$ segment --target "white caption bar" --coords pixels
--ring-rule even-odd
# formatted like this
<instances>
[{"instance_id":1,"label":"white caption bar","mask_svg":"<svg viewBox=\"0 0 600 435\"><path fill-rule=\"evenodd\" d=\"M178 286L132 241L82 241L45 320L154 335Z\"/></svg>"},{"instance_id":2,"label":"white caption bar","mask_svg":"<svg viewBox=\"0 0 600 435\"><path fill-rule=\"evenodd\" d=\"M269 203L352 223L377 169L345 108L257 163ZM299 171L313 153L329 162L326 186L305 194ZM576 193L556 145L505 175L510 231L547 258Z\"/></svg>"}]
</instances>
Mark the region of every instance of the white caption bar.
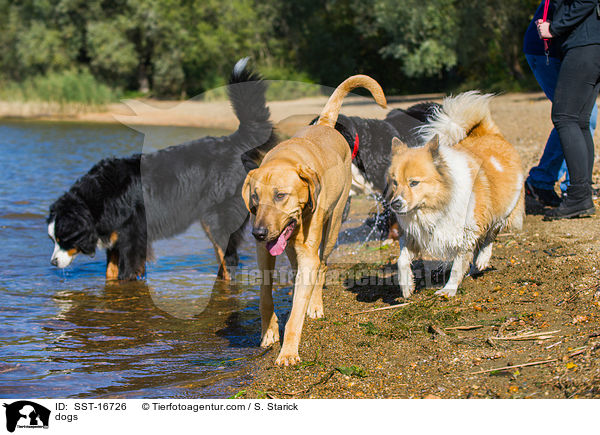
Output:
<instances>
[{"instance_id":1,"label":"white caption bar","mask_svg":"<svg viewBox=\"0 0 600 435\"><path fill-rule=\"evenodd\" d=\"M165 434L233 433L238 430L240 434L290 433L367 434L391 430L391 433L459 433L463 434L550 433L599 433L595 421L596 401L538 400L232 400L111 399L107 400L85 399L52 400L48 399L0 399L5 406L2 433L26 434L118 434L122 433Z\"/></svg>"}]
</instances>

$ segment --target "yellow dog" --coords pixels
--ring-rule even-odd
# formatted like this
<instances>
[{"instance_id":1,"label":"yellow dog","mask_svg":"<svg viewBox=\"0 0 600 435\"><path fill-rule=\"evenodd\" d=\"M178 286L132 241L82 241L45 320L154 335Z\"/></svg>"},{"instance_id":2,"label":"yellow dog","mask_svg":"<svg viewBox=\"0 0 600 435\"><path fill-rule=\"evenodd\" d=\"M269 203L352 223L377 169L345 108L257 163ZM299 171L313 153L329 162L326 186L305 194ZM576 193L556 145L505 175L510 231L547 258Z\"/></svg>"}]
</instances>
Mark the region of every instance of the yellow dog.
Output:
<instances>
[{"instance_id":1,"label":"yellow dog","mask_svg":"<svg viewBox=\"0 0 600 435\"><path fill-rule=\"evenodd\" d=\"M343 98L354 88L363 87L369 90L379 105L386 107L385 96L379 84L369 76L357 75L349 78L339 85L329 99L316 124L303 128L291 138L279 144L266 154L260 167L248 173L242 192L245 203L252 216L253 226L252 232L257 241L257 261L262 274L260 305L262 332L261 346L266 347L279 341L279 326L273 309L272 288L272 271L275 265L275 258L285 251L293 268L297 270L291 314L286 325L283 345L276 361L278 365L292 365L300 361L298 350L305 313L312 318L323 317L322 289L325 279L327 259L335 246L351 184L351 157L348 145L343 136L334 129Z\"/></svg>"}]
</instances>

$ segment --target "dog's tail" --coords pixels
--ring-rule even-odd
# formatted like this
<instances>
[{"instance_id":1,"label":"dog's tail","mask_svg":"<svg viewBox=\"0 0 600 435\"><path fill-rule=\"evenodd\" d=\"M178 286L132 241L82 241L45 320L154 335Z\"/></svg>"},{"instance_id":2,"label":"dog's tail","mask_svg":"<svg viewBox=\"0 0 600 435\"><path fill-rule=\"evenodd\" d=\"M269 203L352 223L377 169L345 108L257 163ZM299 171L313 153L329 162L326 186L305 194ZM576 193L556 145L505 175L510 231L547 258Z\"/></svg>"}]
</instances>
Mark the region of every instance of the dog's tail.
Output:
<instances>
[{"instance_id":1,"label":"dog's tail","mask_svg":"<svg viewBox=\"0 0 600 435\"><path fill-rule=\"evenodd\" d=\"M433 114L435 110L440 108L441 105L434 102L428 101L426 102L419 103L409 107L405 111L408 115L424 123L427 122L429 117Z\"/></svg>"},{"instance_id":2,"label":"dog's tail","mask_svg":"<svg viewBox=\"0 0 600 435\"><path fill-rule=\"evenodd\" d=\"M485 134L501 134L492 117L488 106L493 94L483 94L478 91L469 91L458 95L445 98L441 106L434 107L426 125L422 126L419 131L424 140L428 141L438 135L440 144L450 146L455 145L469 135L478 133Z\"/></svg>"},{"instance_id":3,"label":"dog's tail","mask_svg":"<svg viewBox=\"0 0 600 435\"><path fill-rule=\"evenodd\" d=\"M387 106L385 95L380 85L375 80L368 76L364 75L356 75L348 78L338 86L330 97L321 113L316 125L323 125L335 128L336 123L343 99L353 88L362 87L370 91L376 101L381 107L386 108Z\"/></svg>"},{"instance_id":4,"label":"dog's tail","mask_svg":"<svg viewBox=\"0 0 600 435\"><path fill-rule=\"evenodd\" d=\"M261 76L248 67L249 57L238 60L234 67L229 80L227 90L234 111L240 123L236 135L238 136L234 142L238 152L244 152L268 142L274 134L273 126L270 120L270 112L266 104L265 94L267 89L267 85Z\"/></svg>"}]
</instances>

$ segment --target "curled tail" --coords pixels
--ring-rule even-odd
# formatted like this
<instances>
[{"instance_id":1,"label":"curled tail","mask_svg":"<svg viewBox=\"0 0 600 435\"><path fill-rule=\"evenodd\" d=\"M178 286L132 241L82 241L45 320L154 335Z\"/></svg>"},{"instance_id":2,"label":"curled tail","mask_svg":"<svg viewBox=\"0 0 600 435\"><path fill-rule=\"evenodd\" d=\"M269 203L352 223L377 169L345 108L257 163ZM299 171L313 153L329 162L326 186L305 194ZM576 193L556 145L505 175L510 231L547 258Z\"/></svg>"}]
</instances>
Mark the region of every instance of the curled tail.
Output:
<instances>
[{"instance_id":1,"label":"curled tail","mask_svg":"<svg viewBox=\"0 0 600 435\"><path fill-rule=\"evenodd\" d=\"M448 146L455 145L480 128L484 130L486 134L501 134L492 117L488 106L493 94L482 94L478 91L469 91L457 95L445 98L441 106L434 107L427 124L418 130L425 141L429 141L438 135L440 144Z\"/></svg>"},{"instance_id":2,"label":"curled tail","mask_svg":"<svg viewBox=\"0 0 600 435\"><path fill-rule=\"evenodd\" d=\"M315 125L325 125L335 129L336 122L344 98L353 88L362 87L370 91L375 100L381 107L386 108L387 106L385 95L380 85L375 80L368 76L364 75L356 75L348 78L338 86L330 97L321 113Z\"/></svg>"},{"instance_id":3,"label":"curled tail","mask_svg":"<svg viewBox=\"0 0 600 435\"><path fill-rule=\"evenodd\" d=\"M243 152L266 143L273 133L273 126L270 120L270 112L266 104L265 94L268 86L263 80L261 76L248 67L249 57L241 59L235 64L228 83L227 91L234 111L240 122L237 133L238 137L236 144L238 149Z\"/></svg>"}]
</instances>

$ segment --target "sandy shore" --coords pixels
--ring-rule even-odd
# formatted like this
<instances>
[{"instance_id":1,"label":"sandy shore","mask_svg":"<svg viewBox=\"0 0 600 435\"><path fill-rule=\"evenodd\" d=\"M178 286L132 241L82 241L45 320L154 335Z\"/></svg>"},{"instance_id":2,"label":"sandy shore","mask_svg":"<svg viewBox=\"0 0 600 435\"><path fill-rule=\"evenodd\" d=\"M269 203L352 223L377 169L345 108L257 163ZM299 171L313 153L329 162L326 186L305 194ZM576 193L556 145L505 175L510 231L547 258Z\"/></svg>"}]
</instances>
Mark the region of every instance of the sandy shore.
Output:
<instances>
[{"instance_id":1,"label":"sandy shore","mask_svg":"<svg viewBox=\"0 0 600 435\"><path fill-rule=\"evenodd\" d=\"M124 100L119 103L111 104L103 108L86 107L76 104L63 106L47 103L34 103L0 102L0 118L12 118L109 123L122 123L138 125L177 126L229 129L235 129L238 123L228 100L210 102L189 100L185 101L133 100ZM287 130L292 125L302 125L320 112L328 98L324 96L287 101L276 101L268 103L273 121ZM375 104L371 99L355 96L350 96L345 99L342 114L375 118L384 118L387 112ZM431 100L438 101L442 97L439 93L388 98L389 108L405 108L418 101Z\"/></svg>"}]
</instances>

